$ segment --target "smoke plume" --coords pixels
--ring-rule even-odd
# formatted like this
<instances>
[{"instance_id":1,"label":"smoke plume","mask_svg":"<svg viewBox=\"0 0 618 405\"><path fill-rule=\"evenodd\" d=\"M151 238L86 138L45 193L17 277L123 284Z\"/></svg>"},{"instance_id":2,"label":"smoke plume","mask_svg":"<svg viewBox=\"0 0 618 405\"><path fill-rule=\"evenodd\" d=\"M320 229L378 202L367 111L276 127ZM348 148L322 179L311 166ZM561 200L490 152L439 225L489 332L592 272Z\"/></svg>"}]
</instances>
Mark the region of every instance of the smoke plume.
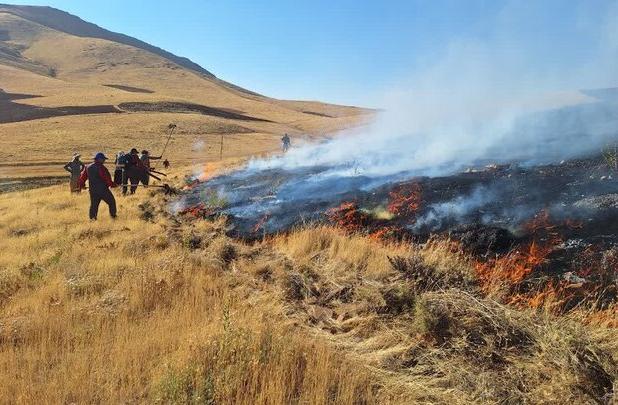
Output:
<instances>
[{"instance_id":1,"label":"smoke plume","mask_svg":"<svg viewBox=\"0 0 618 405\"><path fill-rule=\"evenodd\" d=\"M525 29L523 22L530 18L523 5L512 4L505 7L495 25L493 32L484 39L457 39L448 44L437 59L380 95L384 110L370 127L357 131L350 131L323 143L296 148L283 157L251 162L250 169L279 168L290 169L309 166L328 166L323 175L380 177L401 174L408 176L431 176L447 174L485 162L545 163L600 151L608 143L616 141L618 130L618 89L601 94L580 89L595 87L610 87L618 82L618 3L610 3L605 13L607 21L587 21L583 12L579 29L587 31L585 37L595 39L595 43L588 44L591 50L584 60L569 60L570 52L539 48L533 35L520 37L517 30ZM542 64L538 59L550 51L562 64Z\"/></svg>"},{"instance_id":2,"label":"smoke plume","mask_svg":"<svg viewBox=\"0 0 618 405\"><path fill-rule=\"evenodd\" d=\"M492 30L481 38L457 38L436 52L436 57L425 62L395 86L384 90L376 99L383 108L370 126L344 132L322 142L298 145L294 139L291 151L278 156L252 160L242 170L210 180L204 187L214 191L229 203L224 211L251 230L257 221L264 231L275 231L305 220L318 219L325 209L407 179L446 176L472 168L481 168L489 164L512 163L522 166L558 162L576 157L600 153L605 146L618 142L618 88L612 88L618 81L618 2L604 3L591 14L590 2L580 2L583 11L576 28L587 43L577 45L577 49L556 49L553 40L534 36L534 9L539 5L526 2L513 2L502 9ZM432 229L440 228L444 221L458 221L479 211L498 198L492 190L479 188L471 193L431 207L414 226ZM516 207L506 216L520 217L543 205L532 195L524 207ZM186 197L185 205L196 203L195 195ZM509 196L517 196L517 185L513 184ZM538 194L547 199L547 189ZM577 52L584 45L585 53ZM482 222L492 219L478 218Z\"/></svg>"}]
</instances>

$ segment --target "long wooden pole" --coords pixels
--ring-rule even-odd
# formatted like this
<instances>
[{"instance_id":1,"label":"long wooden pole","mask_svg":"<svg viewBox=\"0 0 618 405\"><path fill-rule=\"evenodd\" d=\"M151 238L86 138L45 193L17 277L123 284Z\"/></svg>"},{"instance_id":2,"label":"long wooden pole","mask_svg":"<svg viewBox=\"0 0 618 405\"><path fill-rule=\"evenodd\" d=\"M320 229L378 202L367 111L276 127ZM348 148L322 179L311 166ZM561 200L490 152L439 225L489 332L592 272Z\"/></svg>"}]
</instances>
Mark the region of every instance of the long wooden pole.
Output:
<instances>
[{"instance_id":1,"label":"long wooden pole","mask_svg":"<svg viewBox=\"0 0 618 405\"><path fill-rule=\"evenodd\" d=\"M176 125L170 124L169 128L170 130L170 132L165 145L162 152L160 156L164 156L163 155L165 152L172 137L174 131L176 127Z\"/></svg>"},{"instance_id":2,"label":"long wooden pole","mask_svg":"<svg viewBox=\"0 0 618 405\"><path fill-rule=\"evenodd\" d=\"M221 134L220 145L220 161L222 160L223 152L223 134Z\"/></svg>"}]
</instances>

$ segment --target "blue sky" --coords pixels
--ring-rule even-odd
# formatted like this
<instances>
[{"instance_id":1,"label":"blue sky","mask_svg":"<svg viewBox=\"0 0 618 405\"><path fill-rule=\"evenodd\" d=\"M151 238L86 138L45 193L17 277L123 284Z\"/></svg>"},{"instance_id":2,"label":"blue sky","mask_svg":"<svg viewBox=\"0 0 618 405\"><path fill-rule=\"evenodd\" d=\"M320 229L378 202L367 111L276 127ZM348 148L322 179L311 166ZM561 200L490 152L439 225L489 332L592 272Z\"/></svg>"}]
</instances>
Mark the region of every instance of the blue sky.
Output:
<instances>
[{"instance_id":1,"label":"blue sky","mask_svg":"<svg viewBox=\"0 0 618 405\"><path fill-rule=\"evenodd\" d=\"M522 0L516 1L486 0L393 0L374 1L354 0L180 0L176 1L116 0L96 1L46 0L8 1L13 4L47 5L62 9L110 30L130 35L197 62L221 78L269 96L292 99L313 99L349 104L375 106L380 95L436 63L455 44L481 44L487 52L510 52L527 65L530 73L547 77L569 73L577 85L612 85L611 78L582 74L582 70L571 70L574 65L583 66L605 52L608 16L616 8L616 0Z\"/></svg>"}]
</instances>

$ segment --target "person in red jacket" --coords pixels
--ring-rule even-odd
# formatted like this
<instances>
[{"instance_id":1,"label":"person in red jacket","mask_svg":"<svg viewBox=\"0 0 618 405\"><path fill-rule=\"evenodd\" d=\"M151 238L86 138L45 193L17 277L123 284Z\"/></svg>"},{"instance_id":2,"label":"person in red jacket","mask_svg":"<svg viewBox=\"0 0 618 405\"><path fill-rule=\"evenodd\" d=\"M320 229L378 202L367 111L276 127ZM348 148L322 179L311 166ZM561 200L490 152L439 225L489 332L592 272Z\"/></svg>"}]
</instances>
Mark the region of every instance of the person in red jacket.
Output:
<instances>
[{"instance_id":1,"label":"person in red jacket","mask_svg":"<svg viewBox=\"0 0 618 405\"><path fill-rule=\"evenodd\" d=\"M86 180L89 182L89 190L91 203L90 206L89 215L91 220L97 220L98 210L101 201L105 201L109 208L110 216L115 219L117 214L116 202L114 197L109 188L118 186L113 181L108 170L103 163L108 159L103 153L99 152L94 156L94 163L88 165L81 175L79 181L80 188L84 188Z\"/></svg>"}]
</instances>

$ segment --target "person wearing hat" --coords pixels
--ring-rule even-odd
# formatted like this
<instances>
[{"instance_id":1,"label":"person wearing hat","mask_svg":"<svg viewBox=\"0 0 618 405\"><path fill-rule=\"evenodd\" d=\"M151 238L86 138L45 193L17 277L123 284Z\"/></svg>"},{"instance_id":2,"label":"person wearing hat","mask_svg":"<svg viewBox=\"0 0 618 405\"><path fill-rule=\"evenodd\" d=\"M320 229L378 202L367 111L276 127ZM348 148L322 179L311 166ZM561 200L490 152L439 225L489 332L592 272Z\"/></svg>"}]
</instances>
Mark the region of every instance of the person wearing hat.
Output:
<instances>
[{"instance_id":1,"label":"person wearing hat","mask_svg":"<svg viewBox=\"0 0 618 405\"><path fill-rule=\"evenodd\" d=\"M91 202L89 212L89 216L92 221L97 219L99 205L101 201L106 202L109 208L109 213L112 218L116 218L117 213L116 202L114 197L109 188L118 186L113 181L108 170L104 165L107 158L101 151L94 156L94 163L88 165L79 178L79 184L80 188L84 188L86 180L89 182L89 190Z\"/></svg>"},{"instance_id":2,"label":"person wearing hat","mask_svg":"<svg viewBox=\"0 0 618 405\"><path fill-rule=\"evenodd\" d=\"M81 188L79 186L79 180L81 172L84 170L85 166L80 160L80 155L76 152L75 152L71 161L67 163L63 168L70 173L70 191L73 193L77 193L81 192Z\"/></svg>"},{"instance_id":3,"label":"person wearing hat","mask_svg":"<svg viewBox=\"0 0 618 405\"><path fill-rule=\"evenodd\" d=\"M160 160L163 156L151 156L147 150L143 150L141 153L140 158L144 169L142 175L142 182L145 186L149 184L150 172L152 168L151 164L151 160Z\"/></svg>"}]
</instances>

